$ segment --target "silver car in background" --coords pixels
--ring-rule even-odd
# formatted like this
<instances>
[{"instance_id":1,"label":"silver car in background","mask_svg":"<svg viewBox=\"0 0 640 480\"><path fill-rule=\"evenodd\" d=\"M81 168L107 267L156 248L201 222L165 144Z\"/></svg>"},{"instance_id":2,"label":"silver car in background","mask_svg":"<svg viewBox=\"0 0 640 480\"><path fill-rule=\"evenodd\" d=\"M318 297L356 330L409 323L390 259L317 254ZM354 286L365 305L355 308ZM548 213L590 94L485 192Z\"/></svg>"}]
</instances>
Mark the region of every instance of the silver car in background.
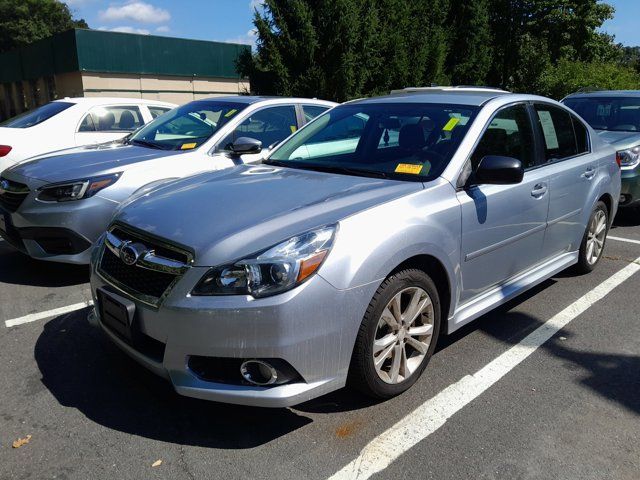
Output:
<instances>
[{"instance_id":1,"label":"silver car in background","mask_svg":"<svg viewBox=\"0 0 640 480\"><path fill-rule=\"evenodd\" d=\"M388 398L409 388L425 369L440 333L449 333L573 264L582 273L593 269L602 255L607 232L618 205L621 177L614 150L569 109L547 98L490 91L433 89L350 102L324 113L274 150L262 165L242 165L223 171L202 174L161 186L121 210L93 252L91 282L95 308L88 321L102 328L117 345L148 369L170 380L178 393L209 400L279 408L299 403L350 384L377 398Z\"/></svg>"},{"instance_id":2,"label":"silver car in background","mask_svg":"<svg viewBox=\"0 0 640 480\"><path fill-rule=\"evenodd\" d=\"M91 244L103 233L116 209L124 202L164 182L201 172L227 168L239 163L259 162L273 145L289 136L308 121L336 104L314 99L276 98L233 96L194 101L160 116L128 137L123 141L66 150L39 157L12 167L0 174L0 235L16 248L37 259L80 264L89 264Z\"/></svg>"}]
</instances>

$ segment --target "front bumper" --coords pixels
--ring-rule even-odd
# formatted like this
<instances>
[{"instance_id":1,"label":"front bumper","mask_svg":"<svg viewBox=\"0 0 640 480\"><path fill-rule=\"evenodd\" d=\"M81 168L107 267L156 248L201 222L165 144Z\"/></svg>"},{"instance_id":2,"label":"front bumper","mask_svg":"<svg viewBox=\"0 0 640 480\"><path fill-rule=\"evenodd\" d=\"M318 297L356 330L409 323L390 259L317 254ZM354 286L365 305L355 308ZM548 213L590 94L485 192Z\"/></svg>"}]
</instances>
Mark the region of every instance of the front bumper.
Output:
<instances>
[{"instance_id":1,"label":"front bumper","mask_svg":"<svg viewBox=\"0 0 640 480\"><path fill-rule=\"evenodd\" d=\"M43 203L35 199L35 192L31 192L17 210L9 214L10 224L3 236L10 244L32 257L37 259L76 264L89 264L92 245L104 231L117 207L118 203L96 196L75 202L55 203Z\"/></svg>"},{"instance_id":2,"label":"front bumper","mask_svg":"<svg viewBox=\"0 0 640 480\"><path fill-rule=\"evenodd\" d=\"M640 201L640 165L632 169L623 169L621 175L621 199L620 206L623 207L638 205Z\"/></svg>"},{"instance_id":3,"label":"front bumper","mask_svg":"<svg viewBox=\"0 0 640 480\"><path fill-rule=\"evenodd\" d=\"M89 322L102 328L121 349L151 371L169 380L179 394L202 399L262 407L286 407L303 402L340 388L345 385L355 339L366 308L378 286L378 282L348 290L337 290L319 275L293 290L276 296L260 299L243 296L211 297L193 297L188 294L208 269L193 267L176 284L157 309L137 300L121 291L114 292L133 301L135 305L136 328L162 347L160 356L154 356L133 347L103 324L97 307L90 316ZM288 363L299 375L296 380L283 385L260 387L244 383L238 370L238 381L222 383L204 380L188 367L191 356L225 359L281 359ZM94 302L98 305L97 288L115 289L94 270L91 277L91 285Z\"/></svg>"}]
</instances>

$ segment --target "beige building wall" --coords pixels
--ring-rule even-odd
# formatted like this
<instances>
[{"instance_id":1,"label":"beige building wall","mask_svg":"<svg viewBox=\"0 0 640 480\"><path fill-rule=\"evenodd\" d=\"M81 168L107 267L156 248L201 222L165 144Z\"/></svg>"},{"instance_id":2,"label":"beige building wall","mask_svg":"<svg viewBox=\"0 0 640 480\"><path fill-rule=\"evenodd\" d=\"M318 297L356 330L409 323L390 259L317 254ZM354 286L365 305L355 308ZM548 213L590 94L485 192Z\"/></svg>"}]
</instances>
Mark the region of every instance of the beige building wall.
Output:
<instances>
[{"instance_id":1,"label":"beige building wall","mask_svg":"<svg viewBox=\"0 0 640 480\"><path fill-rule=\"evenodd\" d=\"M215 78L139 75L78 72L54 75L55 99L61 99L67 97L108 97L141 98L164 101L180 105L194 100L218 96L245 94L250 91L250 83L246 80ZM25 103L28 110L48 102L51 97L46 79L40 78L33 81L15 82L6 86L0 84L0 117L8 118L9 112L22 113ZM4 90L8 87L8 96L13 104L7 106ZM19 86L23 87L23 99L19 93Z\"/></svg>"},{"instance_id":2,"label":"beige building wall","mask_svg":"<svg viewBox=\"0 0 640 480\"><path fill-rule=\"evenodd\" d=\"M114 96L119 97L141 98L165 101L179 104L183 104L196 99L225 95L235 95L249 92L250 87L249 82L244 80L213 78L139 75L82 72L82 83L85 96L94 97Z\"/></svg>"},{"instance_id":3,"label":"beige building wall","mask_svg":"<svg viewBox=\"0 0 640 480\"><path fill-rule=\"evenodd\" d=\"M58 99L66 97L80 97L84 96L83 84L82 79L82 74L79 72L69 72L71 73L58 74L54 76L56 94Z\"/></svg>"}]
</instances>

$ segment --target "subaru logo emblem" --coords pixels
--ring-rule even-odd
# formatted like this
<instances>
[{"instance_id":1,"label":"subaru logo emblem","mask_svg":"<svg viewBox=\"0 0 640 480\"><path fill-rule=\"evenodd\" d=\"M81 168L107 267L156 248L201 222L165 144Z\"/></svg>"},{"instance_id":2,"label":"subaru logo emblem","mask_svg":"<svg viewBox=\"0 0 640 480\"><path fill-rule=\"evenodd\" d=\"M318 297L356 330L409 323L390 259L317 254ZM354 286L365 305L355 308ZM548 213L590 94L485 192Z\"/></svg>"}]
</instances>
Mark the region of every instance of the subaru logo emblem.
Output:
<instances>
[{"instance_id":1,"label":"subaru logo emblem","mask_svg":"<svg viewBox=\"0 0 640 480\"><path fill-rule=\"evenodd\" d=\"M3 179L4 180L0 181L0 191L5 191L9 189L10 185L8 181Z\"/></svg>"},{"instance_id":2,"label":"subaru logo emblem","mask_svg":"<svg viewBox=\"0 0 640 480\"><path fill-rule=\"evenodd\" d=\"M131 266L136 264L140 258L144 256L147 252L146 248L140 244L134 244L130 242L125 242L120 249L119 256L122 262L127 265Z\"/></svg>"}]
</instances>

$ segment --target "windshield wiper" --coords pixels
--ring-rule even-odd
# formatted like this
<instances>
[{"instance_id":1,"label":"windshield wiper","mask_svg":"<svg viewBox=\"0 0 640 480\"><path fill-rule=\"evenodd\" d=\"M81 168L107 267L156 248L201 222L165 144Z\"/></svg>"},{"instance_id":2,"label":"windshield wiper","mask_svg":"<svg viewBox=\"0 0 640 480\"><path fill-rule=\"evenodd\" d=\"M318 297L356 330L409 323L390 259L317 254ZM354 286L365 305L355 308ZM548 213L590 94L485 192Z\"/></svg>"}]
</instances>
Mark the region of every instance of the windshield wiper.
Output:
<instances>
[{"instance_id":1,"label":"windshield wiper","mask_svg":"<svg viewBox=\"0 0 640 480\"><path fill-rule=\"evenodd\" d=\"M384 172L350 167L336 166L329 166L314 164L309 164L307 165L300 162L289 162L274 160L269 160L264 163L276 166L288 167L290 168L331 173L343 174L376 178L382 178L386 179L390 176Z\"/></svg>"},{"instance_id":2,"label":"windshield wiper","mask_svg":"<svg viewBox=\"0 0 640 480\"><path fill-rule=\"evenodd\" d=\"M163 150L167 150L170 148L168 148L164 145L154 142L146 140L135 139L131 139L127 141L129 142L127 143L132 144L144 146L151 148Z\"/></svg>"},{"instance_id":3,"label":"windshield wiper","mask_svg":"<svg viewBox=\"0 0 640 480\"><path fill-rule=\"evenodd\" d=\"M290 167L289 162L285 162L276 160L264 159L262 163L267 165L285 167Z\"/></svg>"}]
</instances>

